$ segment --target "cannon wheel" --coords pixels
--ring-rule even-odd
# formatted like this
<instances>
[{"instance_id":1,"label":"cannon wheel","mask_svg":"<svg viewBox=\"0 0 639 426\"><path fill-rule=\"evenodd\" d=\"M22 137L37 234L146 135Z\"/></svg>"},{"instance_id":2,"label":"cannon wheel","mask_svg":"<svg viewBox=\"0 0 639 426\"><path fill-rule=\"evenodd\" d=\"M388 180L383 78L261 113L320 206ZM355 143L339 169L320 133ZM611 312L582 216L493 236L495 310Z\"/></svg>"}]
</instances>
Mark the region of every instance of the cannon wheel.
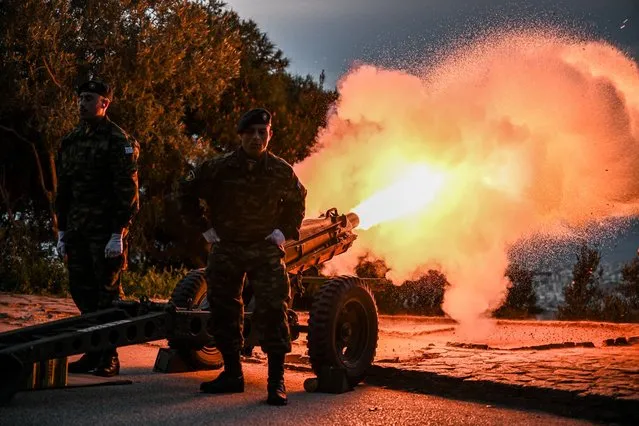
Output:
<instances>
[{"instance_id":1,"label":"cannon wheel","mask_svg":"<svg viewBox=\"0 0 639 426\"><path fill-rule=\"evenodd\" d=\"M189 272L176 286L171 296L171 301L179 308L207 310L209 309L207 298L207 286L203 268L189 271ZM180 355L196 369L220 369L223 365L223 361L221 353L213 346L195 347L187 342L179 340L169 340L169 346L174 349L177 349Z\"/></svg>"},{"instance_id":2,"label":"cannon wheel","mask_svg":"<svg viewBox=\"0 0 639 426\"><path fill-rule=\"evenodd\" d=\"M369 288L358 277L342 276L327 280L318 291L314 299L309 318L308 345L310 361L314 372L318 375L322 366L331 366L345 369L350 386L354 386L362 380L374 360L378 337L378 322L377 309L374 298Z\"/></svg>"}]
</instances>

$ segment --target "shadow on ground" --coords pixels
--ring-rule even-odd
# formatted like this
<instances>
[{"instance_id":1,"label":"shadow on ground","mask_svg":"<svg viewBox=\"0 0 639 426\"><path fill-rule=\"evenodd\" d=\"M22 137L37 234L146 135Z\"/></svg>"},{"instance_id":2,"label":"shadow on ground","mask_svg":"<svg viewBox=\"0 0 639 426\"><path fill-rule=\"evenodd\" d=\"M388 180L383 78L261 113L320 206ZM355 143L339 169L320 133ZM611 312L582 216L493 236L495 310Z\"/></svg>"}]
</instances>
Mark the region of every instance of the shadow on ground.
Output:
<instances>
[{"instance_id":1,"label":"shadow on ground","mask_svg":"<svg viewBox=\"0 0 639 426\"><path fill-rule=\"evenodd\" d=\"M409 371L388 367L373 366L365 380L367 384L395 390L400 390L468 401L498 405L507 408L541 411L557 415L600 422L613 422L619 424L639 424L639 404L636 400L622 399L600 395L581 395L570 391L487 381L474 380L474 381L427 372Z\"/></svg>"}]
</instances>

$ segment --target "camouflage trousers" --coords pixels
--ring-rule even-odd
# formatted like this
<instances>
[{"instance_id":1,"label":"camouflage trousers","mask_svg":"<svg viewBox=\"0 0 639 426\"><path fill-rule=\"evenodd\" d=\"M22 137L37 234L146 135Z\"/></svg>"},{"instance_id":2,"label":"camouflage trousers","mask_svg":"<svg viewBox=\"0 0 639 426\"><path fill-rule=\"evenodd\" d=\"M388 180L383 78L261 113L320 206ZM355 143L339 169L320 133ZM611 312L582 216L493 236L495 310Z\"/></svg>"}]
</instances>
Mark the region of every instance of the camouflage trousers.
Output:
<instances>
[{"instance_id":1,"label":"camouflage trousers","mask_svg":"<svg viewBox=\"0 0 639 426\"><path fill-rule=\"evenodd\" d=\"M209 256L206 272L208 291L208 299L211 311L211 326L217 347L222 353L239 352L243 345L243 322L244 308L242 300L243 283L245 275L253 290L255 298L255 309L252 320L252 326L256 328L262 350L267 353L287 353L291 351L291 342L287 314L290 297L290 285L283 258L285 254L283 249L267 241L251 243L222 242L213 244Z\"/></svg>"},{"instance_id":2,"label":"camouflage trousers","mask_svg":"<svg viewBox=\"0 0 639 426\"><path fill-rule=\"evenodd\" d=\"M70 293L77 307L83 314L111 307L114 300L119 300L121 293L120 279L125 259L125 255L114 258L105 258L105 247L111 235L94 236L90 235L84 235L77 231L68 231L64 236L66 248L68 264Z\"/></svg>"}]
</instances>

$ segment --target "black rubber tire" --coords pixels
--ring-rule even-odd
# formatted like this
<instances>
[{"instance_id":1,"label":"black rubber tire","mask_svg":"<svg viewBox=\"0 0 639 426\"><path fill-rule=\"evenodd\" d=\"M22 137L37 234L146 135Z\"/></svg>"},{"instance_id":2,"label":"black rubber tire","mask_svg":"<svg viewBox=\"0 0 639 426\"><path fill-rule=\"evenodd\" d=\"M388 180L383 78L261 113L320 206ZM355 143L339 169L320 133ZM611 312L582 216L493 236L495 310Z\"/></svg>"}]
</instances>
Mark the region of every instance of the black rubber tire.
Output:
<instances>
[{"instance_id":1,"label":"black rubber tire","mask_svg":"<svg viewBox=\"0 0 639 426\"><path fill-rule=\"evenodd\" d=\"M206 309L207 286L204 269L189 270L189 272L176 286L171 296L171 300L177 307L189 309L199 308L204 304ZM213 346L198 347L181 340L169 340L169 347L177 349L182 357L195 369L220 369L223 365L223 361L221 353Z\"/></svg>"},{"instance_id":2,"label":"black rubber tire","mask_svg":"<svg viewBox=\"0 0 639 426\"><path fill-rule=\"evenodd\" d=\"M310 362L314 371L318 375L322 367L329 366L345 369L349 384L354 386L363 380L375 357L378 338L378 319L376 303L371 291L358 277L342 276L329 279L320 288L315 296L309 318L308 344Z\"/></svg>"}]
</instances>

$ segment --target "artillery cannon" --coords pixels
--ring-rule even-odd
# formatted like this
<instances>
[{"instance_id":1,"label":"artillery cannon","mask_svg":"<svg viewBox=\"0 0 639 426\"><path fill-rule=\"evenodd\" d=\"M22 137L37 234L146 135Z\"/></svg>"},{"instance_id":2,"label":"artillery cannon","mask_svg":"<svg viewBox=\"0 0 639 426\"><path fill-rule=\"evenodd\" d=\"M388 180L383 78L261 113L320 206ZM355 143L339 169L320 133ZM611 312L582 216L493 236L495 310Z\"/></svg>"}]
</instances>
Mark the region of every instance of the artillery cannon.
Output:
<instances>
[{"instance_id":1,"label":"artillery cannon","mask_svg":"<svg viewBox=\"0 0 639 426\"><path fill-rule=\"evenodd\" d=\"M63 360L63 365L54 373L66 379L66 357L82 353L132 345L157 340L168 339L170 349L161 349L155 364L156 371L177 371L167 366L172 362L169 356L179 359L181 364L191 370L220 368L223 364L222 358L209 331L209 313L206 295L206 281L203 269L196 269L189 272L176 286L168 303L156 303L144 298L139 301L118 301L109 309L11 331L0 334L0 401L7 401L18 391L26 388L53 386L51 378L47 381L41 378L39 385L35 383L36 370L50 366L52 360ZM318 376L328 368L336 368L342 371L349 385L354 386L362 380L374 359L378 336L377 308L371 291L362 279L350 276L328 277L310 277L303 273L347 251L358 236L352 231L359 225L359 218L353 213L339 215L336 209L330 209L320 217L303 221L299 240L285 241L285 260L292 285L292 300L304 294L313 298L308 324L300 324L297 313L289 309L288 318L293 341L298 338L301 332L306 332L311 367ZM251 325L252 318L250 282L243 296L247 307L244 318L245 354L249 354L259 338Z\"/></svg>"}]
</instances>

